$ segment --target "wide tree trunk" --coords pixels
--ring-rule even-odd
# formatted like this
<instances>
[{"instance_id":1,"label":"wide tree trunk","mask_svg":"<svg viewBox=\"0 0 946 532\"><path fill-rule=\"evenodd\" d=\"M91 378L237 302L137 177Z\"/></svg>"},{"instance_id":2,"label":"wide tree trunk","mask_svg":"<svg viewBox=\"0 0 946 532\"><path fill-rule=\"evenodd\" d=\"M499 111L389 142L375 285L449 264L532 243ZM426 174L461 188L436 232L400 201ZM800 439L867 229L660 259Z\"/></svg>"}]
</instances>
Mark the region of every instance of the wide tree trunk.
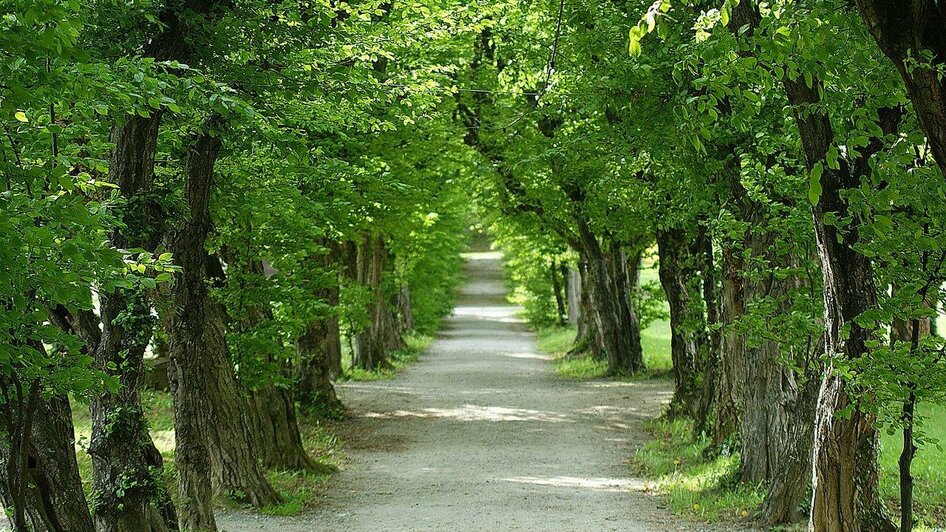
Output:
<instances>
[{"instance_id":1,"label":"wide tree trunk","mask_svg":"<svg viewBox=\"0 0 946 532\"><path fill-rule=\"evenodd\" d=\"M701 396L700 381L702 348L706 341L706 327L700 292L700 280L697 269L697 259L691 255L691 235L679 228L665 228L656 231L659 259L659 277L670 307L671 349L675 387L668 414L673 417L683 415L695 418L699 414Z\"/></svg>"},{"instance_id":2,"label":"wide tree trunk","mask_svg":"<svg viewBox=\"0 0 946 532\"><path fill-rule=\"evenodd\" d=\"M826 214L837 220L848 219L846 202L842 198L842 190L859 187L860 176L869 171L866 152L861 154L859 171L846 160L839 161L841 168L833 169L826 163L826 154L836 140L831 122L821 103L821 82L816 76L808 80L783 78L782 84L793 112L808 170L822 164L822 196L812 209L818 253L824 280L823 289L825 304L825 351L828 362L825 366L816 406L813 455L813 491L809 527L817 531L893 530L879 496L877 477L877 436L874 417L854 403L848 383L835 371L834 361L841 357L856 358L867 354L870 341L876 338L876 331L863 329L853 320L861 313L876 306L877 296L870 259L855 250L859 238L857 227L845 227L843 231L826 221ZM737 36L750 35L761 24L761 15L755 2L740 2L733 11L727 28ZM878 150L882 142L873 142L874 146L864 152Z\"/></svg>"},{"instance_id":3,"label":"wide tree trunk","mask_svg":"<svg viewBox=\"0 0 946 532\"><path fill-rule=\"evenodd\" d=\"M290 389L269 384L251 392L248 398L248 416L252 425L251 432L257 438L254 447L258 453L257 457L265 467L282 470L313 471L321 471L326 470L308 455L303 445L294 402Z\"/></svg>"},{"instance_id":4,"label":"wide tree trunk","mask_svg":"<svg viewBox=\"0 0 946 532\"><path fill-rule=\"evenodd\" d=\"M220 307L209 296L205 275L207 255L204 246L210 230L210 195L215 163L221 147L220 138L211 132L199 135L189 148L185 168L184 194L190 214L172 236L170 245L181 271L176 275L172 296L175 311L171 317L169 331L172 362L172 389L175 399L175 422L177 449L175 460L178 471L181 504L180 517L182 529L215 529L211 503L213 494L236 496L258 507L278 502L280 498L268 483L259 464L245 399L236 378L225 336L225 317ZM206 127L212 129L220 124L212 119Z\"/></svg>"},{"instance_id":5,"label":"wide tree trunk","mask_svg":"<svg viewBox=\"0 0 946 532\"><path fill-rule=\"evenodd\" d=\"M151 306L145 294L130 289L101 294L102 337L97 349L92 350L97 368L119 378L120 388L116 394L102 394L92 404L92 435L90 449L94 467L93 488L96 494L96 525L99 531L124 531L176 529L176 518L166 490L153 475L154 468L160 465L160 457L149 435L140 404L140 390L143 380L143 354L152 334ZM110 243L117 248L142 248L153 252L163 235L163 214L159 205L152 197L151 185L158 133L164 111L153 111L149 117L127 116L112 128L110 140L114 144L109 163L109 181L116 185L127 203L121 214L123 225L113 232ZM219 4L218 0L187 0L178 5L166 7L161 14L161 31L145 45L144 55L160 61L174 60L186 62L191 53L185 38L189 23L181 13L207 15Z\"/></svg>"},{"instance_id":6,"label":"wide tree trunk","mask_svg":"<svg viewBox=\"0 0 946 532\"><path fill-rule=\"evenodd\" d=\"M820 376L821 340L811 338L802 346L779 340L777 331L768 338L750 338L749 333L734 323L743 317L749 307L767 300L776 317L794 312L793 293L803 289L807 283L794 274L760 276L746 264L762 261L771 269L792 272L801 269L805 258L777 251L786 247L780 240L797 238L797 235L781 235L772 229L766 205L753 199L742 185L739 158L735 157L725 167L724 175L735 214L747 227L737 241L727 243L724 254L724 320L726 324L724 354L726 377L735 398L741 447L740 480L750 485L767 484L768 490L759 519L769 526L797 521L802 515L798 510L808 493L815 400Z\"/></svg>"},{"instance_id":7,"label":"wide tree trunk","mask_svg":"<svg viewBox=\"0 0 946 532\"><path fill-rule=\"evenodd\" d=\"M253 446L263 467L284 470L321 470L320 466L308 455L303 445L291 386L287 385L292 376L288 361L278 360L271 356L259 353L247 353L248 357L265 355L264 365L276 373L253 376L250 380L259 383L249 389L247 399L249 425L247 429L255 441ZM250 304L242 306L243 316L228 316L231 333L240 333L274 319L269 305ZM252 275L261 276L265 274L262 260L250 260L246 267ZM231 268L236 268L240 261L240 257L232 257L228 261ZM220 312L226 313L227 309L220 304Z\"/></svg>"},{"instance_id":8,"label":"wide tree trunk","mask_svg":"<svg viewBox=\"0 0 946 532\"><path fill-rule=\"evenodd\" d=\"M613 375L639 372L644 369L639 326L632 304L628 303L631 287L627 285L630 277L622 249L613 249L606 253L585 220L577 217L581 247L588 264L587 273L591 290L589 294L591 304L593 308L598 338L608 364L608 374Z\"/></svg>"},{"instance_id":9,"label":"wide tree trunk","mask_svg":"<svg viewBox=\"0 0 946 532\"><path fill-rule=\"evenodd\" d=\"M95 528L79 474L75 451L75 437L69 400L61 395L38 400L26 449L26 480L23 509L24 517L28 527L35 532L57 532L62 531L93 532ZM16 506L8 483L6 479L0 483L0 501L9 512ZM0 445L0 471L7 476L10 457L10 449L5 442ZM0 415L0 432L7 432L6 415ZM12 411L13 404L9 403L0 408L11 408L10 415L15 420L17 413Z\"/></svg>"},{"instance_id":10,"label":"wide tree trunk","mask_svg":"<svg viewBox=\"0 0 946 532\"><path fill-rule=\"evenodd\" d=\"M369 307L369 323L366 329L356 334L353 366L370 371L392 367L387 356L391 348L400 348L403 344L396 329L396 320L389 306L389 297L385 292L383 283L385 263L387 255L382 236L372 235L357 245L356 274L358 282L371 291L372 297Z\"/></svg>"},{"instance_id":11,"label":"wide tree trunk","mask_svg":"<svg viewBox=\"0 0 946 532\"><path fill-rule=\"evenodd\" d=\"M295 381L296 397L305 408L313 410L327 417L338 417L343 407L337 396L332 382L334 362L340 352L341 347L337 316L327 316L311 321L302 335L296 342L296 347L299 363L297 367Z\"/></svg>"}]
</instances>

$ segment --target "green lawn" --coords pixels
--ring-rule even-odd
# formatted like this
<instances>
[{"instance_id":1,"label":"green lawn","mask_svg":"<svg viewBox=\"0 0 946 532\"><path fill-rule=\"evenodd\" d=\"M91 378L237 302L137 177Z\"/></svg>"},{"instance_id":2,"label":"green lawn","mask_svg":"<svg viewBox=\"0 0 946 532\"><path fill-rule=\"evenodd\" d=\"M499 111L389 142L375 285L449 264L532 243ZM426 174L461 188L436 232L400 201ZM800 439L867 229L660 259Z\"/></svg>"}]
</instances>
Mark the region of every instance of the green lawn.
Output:
<instances>
[{"instance_id":1,"label":"green lawn","mask_svg":"<svg viewBox=\"0 0 946 532\"><path fill-rule=\"evenodd\" d=\"M916 517L927 527L946 527L946 446L946 407L926 405L921 407L920 411L925 418L923 429L927 437L940 443L929 443L921 447L916 456L912 465L912 471L915 479L914 492ZM898 461L902 448L902 437L900 431L893 434L882 433L881 440L880 473L881 492L892 511L899 509L899 472Z\"/></svg>"}]
</instances>

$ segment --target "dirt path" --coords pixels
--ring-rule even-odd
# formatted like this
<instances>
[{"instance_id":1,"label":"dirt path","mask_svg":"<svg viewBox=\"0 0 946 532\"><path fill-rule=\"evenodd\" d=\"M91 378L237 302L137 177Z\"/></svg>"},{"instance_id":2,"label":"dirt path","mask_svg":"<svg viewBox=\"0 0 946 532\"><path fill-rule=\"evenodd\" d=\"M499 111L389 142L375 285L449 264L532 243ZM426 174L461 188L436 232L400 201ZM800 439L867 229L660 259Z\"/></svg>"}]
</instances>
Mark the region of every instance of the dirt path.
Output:
<instances>
[{"instance_id":1,"label":"dirt path","mask_svg":"<svg viewBox=\"0 0 946 532\"><path fill-rule=\"evenodd\" d=\"M579 383L556 378L550 364L536 350L533 336L506 302L497 256L478 253L467 265L468 278L454 315L446 321L443 332L418 364L389 382L340 384L339 393L356 417L342 426L342 438L347 442L352 463L334 479L318 512L294 518L272 518L238 513L219 516L223 530L324 530L367 531L396 530L609 530L642 531L699 530L693 524L679 522L657 507L658 499L642 491L642 480L632 477L624 459L646 438L640 423L652 417L669 397L669 385L660 381Z\"/></svg>"}]
</instances>

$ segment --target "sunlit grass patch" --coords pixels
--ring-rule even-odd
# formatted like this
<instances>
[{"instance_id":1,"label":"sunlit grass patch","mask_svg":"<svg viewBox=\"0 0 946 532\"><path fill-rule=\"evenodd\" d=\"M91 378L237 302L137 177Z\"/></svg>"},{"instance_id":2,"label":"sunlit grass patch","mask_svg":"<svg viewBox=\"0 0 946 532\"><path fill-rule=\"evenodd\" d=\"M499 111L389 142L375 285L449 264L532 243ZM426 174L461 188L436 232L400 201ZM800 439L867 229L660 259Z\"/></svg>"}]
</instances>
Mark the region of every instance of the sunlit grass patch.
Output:
<instances>
[{"instance_id":1,"label":"sunlit grass patch","mask_svg":"<svg viewBox=\"0 0 946 532\"><path fill-rule=\"evenodd\" d=\"M632 464L648 481L651 488L665 497L671 510L675 513L706 521L721 521L742 519L750 515L761 503L764 495L760 490L736 484L735 479L739 465L739 456L735 454L708 459L703 456L706 441L692 439L692 423L684 420L669 421L661 419L649 422L646 427L656 437L636 452L632 459Z\"/></svg>"},{"instance_id":2,"label":"sunlit grass patch","mask_svg":"<svg viewBox=\"0 0 946 532\"><path fill-rule=\"evenodd\" d=\"M543 328L536 331L538 350L552 357L556 373L562 377L581 380L602 378L607 375L607 361L595 359L586 355L568 355L568 351L572 348L577 329L573 326ZM651 324L646 330L642 331L642 345L647 372L643 376L662 376L671 369L669 322L659 321Z\"/></svg>"},{"instance_id":3,"label":"sunlit grass patch","mask_svg":"<svg viewBox=\"0 0 946 532\"><path fill-rule=\"evenodd\" d=\"M422 353L428 348L433 341L433 336L414 333L408 333L403 337L407 348L389 353L389 358L392 368L380 369L372 371L368 371L360 368L352 367L352 355L350 349L343 348L342 364L345 369L345 376L340 380L359 381L374 381L387 380L395 377L398 371L404 369L417 361Z\"/></svg>"},{"instance_id":4,"label":"sunlit grass patch","mask_svg":"<svg viewBox=\"0 0 946 532\"><path fill-rule=\"evenodd\" d=\"M939 441L939 446L931 442L921 446L912 464L912 473L914 477L914 513L921 524L930 529L946 527L946 407L926 405L921 405L920 411L924 419L922 430L927 437ZM885 432L881 434L880 473L880 487L881 493L893 515L899 517L899 470L898 461L902 448L902 435L898 430L891 434Z\"/></svg>"}]
</instances>

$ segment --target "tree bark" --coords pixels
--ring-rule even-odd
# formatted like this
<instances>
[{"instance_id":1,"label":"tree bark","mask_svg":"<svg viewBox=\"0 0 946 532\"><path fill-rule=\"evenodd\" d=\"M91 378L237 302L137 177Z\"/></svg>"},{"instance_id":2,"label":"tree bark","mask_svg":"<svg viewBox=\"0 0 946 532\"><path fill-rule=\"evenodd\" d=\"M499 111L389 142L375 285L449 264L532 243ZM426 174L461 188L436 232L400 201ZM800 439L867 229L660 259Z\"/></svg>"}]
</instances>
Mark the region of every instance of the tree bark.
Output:
<instances>
[{"instance_id":1,"label":"tree bark","mask_svg":"<svg viewBox=\"0 0 946 532\"><path fill-rule=\"evenodd\" d=\"M143 380L143 354L153 331L150 302L145 294L131 289L100 294L102 329L101 340L96 348L91 348L97 368L119 378L120 386L118 393L100 395L92 404L92 434L90 448L94 468L93 488L97 496L95 518L98 531L126 531L176 529L177 524L170 498L158 479L153 478L153 468L161 465L160 455L150 437L140 404L140 390ZM128 203L120 214L124 225L113 232L110 243L117 248L142 248L153 252L164 233L162 208L150 197L158 132L164 111L156 110L149 117L131 116L112 128L110 140L114 145L109 162L109 181L115 184ZM185 11L206 16L217 4L217 0L185 0L182 5L167 6L160 15L162 30L145 45L144 55L160 61L186 61L190 53L185 37L189 26L180 14Z\"/></svg>"},{"instance_id":2,"label":"tree bark","mask_svg":"<svg viewBox=\"0 0 946 532\"><path fill-rule=\"evenodd\" d=\"M639 372L644 369L639 326L636 315L632 313L633 308L627 301L631 288L627 285L629 277L622 250L615 249L608 253L603 250L597 238L592 232L587 222L581 216L577 217L582 253L587 257L589 285L592 289L589 293L591 306L593 307L598 339L608 364L608 374L613 375Z\"/></svg>"},{"instance_id":3,"label":"tree bark","mask_svg":"<svg viewBox=\"0 0 946 532\"><path fill-rule=\"evenodd\" d=\"M213 493L237 496L258 507L278 502L280 498L268 483L259 464L247 413L247 405L235 376L225 336L225 317L219 306L210 299L205 278L207 256L204 246L210 230L210 197L215 163L221 147L220 138L211 130L219 125L219 121L211 119L206 126L211 131L200 134L189 147L185 168L184 196L188 204L189 215L171 237L171 249L180 268L172 291L175 313L171 316L169 333L172 362L172 389L175 400L175 422L177 449L175 460L179 475L180 517L182 529L216 529L211 502Z\"/></svg>"},{"instance_id":4,"label":"tree bark","mask_svg":"<svg viewBox=\"0 0 946 532\"><path fill-rule=\"evenodd\" d=\"M552 259L549 270L552 289L556 303L557 321L560 326L564 326L567 322L567 313L565 301L565 294L563 294L562 280L559 277L559 269L556 261Z\"/></svg>"},{"instance_id":5,"label":"tree bark","mask_svg":"<svg viewBox=\"0 0 946 532\"><path fill-rule=\"evenodd\" d=\"M265 366L276 374L265 374L251 380L262 381L259 385L249 387L247 399L249 425L247 429L255 441L253 445L256 455L264 467L285 470L322 470L321 466L310 458L303 445L291 387L285 384L291 380L291 369L286 361L277 359L266 353L251 353L247 356L265 356ZM273 319L273 315L269 305L250 304L242 305L243 315L229 320L231 332L241 333ZM250 273L259 276L264 275L263 261L251 260L247 266ZM239 263L238 256L227 262L235 269ZM220 304L220 312L227 312Z\"/></svg>"},{"instance_id":6,"label":"tree bark","mask_svg":"<svg viewBox=\"0 0 946 532\"><path fill-rule=\"evenodd\" d=\"M333 271L332 280L328 286L316 290L314 297L325 302L328 307L326 314L310 321L301 336L296 340L297 363L294 378L296 399L305 407L328 417L338 417L342 411L343 405L337 397L332 381L342 375L341 360L341 334L337 308L339 304L339 289L337 273L334 273L335 261L332 252L314 257L325 269Z\"/></svg>"},{"instance_id":7,"label":"tree bark","mask_svg":"<svg viewBox=\"0 0 946 532\"><path fill-rule=\"evenodd\" d=\"M946 64L946 4L932 0L855 0L857 7L864 22L880 48L893 63L904 82L909 97L917 114L920 126L928 139L935 159L942 172L946 175L946 81L939 72ZM931 65L920 55L921 50L932 52Z\"/></svg>"},{"instance_id":8,"label":"tree bark","mask_svg":"<svg viewBox=\"0 0 946 532\"><path fill-rule=\"evenodd\" d=\"M834 362L840 358L856 358L868 354L868 345L876 336L876 331L863 329L853 319L878 303L871 260L855 250L859 239L857 227L845 227L843 231L824 220L827 213L841 221L847 218L847 207L842 191L860 186L860 176L868 172L867 155L862 154L859 169L840 159L840 168L832 169L826 162L826 154L836 138L829 117L821 105L821 81L814 76L809 83L801 79L782 79L783 88L793 111L808 171L818 164L823 165L821 198L812 209L819 259L823 276L823 292L825 304L825 351L828 362L824 368L815 412L813 459L813 491L809 527L817 531L885 531L895 529L887 516L878 492L877 467L877 436L874 417L857 406L847 382L835 372ZM761 22L758 5L741 1L733 11L728 28L737 35L745 25L750 35ZM883 144L874 141L874 152Z\"/></svg>"},{"instance_id":9,"label":"tree bark","mask_svg":"<svg viewBox=\"0 0 946 532\"><path fill-rule=\"evenodd\" d=\"M863 328L854 321L857 316L877 306L877 294L871 260L856 250L860 235L856 227L848 227L843 231L825 221L826 213L845 220L849 213L842 191L860 186L860 176L846 160L840 160L840 169L825 168L821 179L823 191L818 204L812 209L824 285L827 366L824 371L817 404L814 438L813 493L810 526L813 530L849 531L874 530L881 531L894 530L879 495L877 466L878 440L874 416L853 402L848 383L836 374L834 359L862 357L869 352L868 344L877 338L877 331ZM803 80L784 80L784 88L794 111L808 168L824 161L828 150L834 141L834 134L828 115L818 110L820 81L815 79L810 88ZM849 413L843 417L838 416L839 411Z\"/></svg>"},{"instance_id":10,"label":"tree bark","mask_svg":"<svg viewBox=\"0 0 946 532\"><path fill-rule=\"evenodd\" d=\"M581 276L577 267L563 265L565 272L563 276L565 280L565 288L567 307L567 320L570 325L578 326L580 322L583 318L581 314L582 304L581 305L582 291L582 285Z\"/></svg>"},{"instance_id":11,"label":"tree bark","mask_svg":"<svg viewBox=\"0 0 946 532\"><path fill-rule=\"evenodd\" d=\"M391 367L387 354L389 349L400 342L394 326L394 318L388 306L388 298L383 287L383 274L387 253L385 249L382 236L372 235L357 247L356 271L358 282L372 291L372 299L369 305L370 322L365 330L356 334L353 364L361 369L372 371Z\"/></svg>"},{"instance_id":12,"label":"tree bark","mask_svg":"<svg viewBox=\"0 0 946 532\"><path fill-rule=\"evenodd\" d=\"M713 444L712 449L717 449L720 443L728 437L735 425L721 419L717 414L720 376L722 369L721 342L722 344L719 289L719 276L717 271L712 236L702 223L698 228L695 242L702 276L702 296L706 309L706 322L709 330L704 361L700 406L694 425L694 436L709 434ZM731 431L724 434L719 434L718 429Z\"/></svg>"},{"instance_id":13,"label":"tree bark","mask_svg":"<svg viewBox=\"0 0 946 532\"><path fill-rule=\"evenodd\" d=\"M659 277L670 307L671 343L671 354L675 384L674 395L671 401L668 413L671 417L684 415L695 419L700 411L701 392L700 388L701 356L702 347L706 340L706 328L696 263L690 252L690 235L679 227L656 230L659 259Z\"/></svg>"},{"instance_id":14,"label":"tree bark","mask_svg":"<svg viewBox=\"0 0 946 532\"><path fill-rule=\"evenodd\" d=\"M29 529L38 532L56 532L60 531L93 532L95 528L79 475L75 451L75 438L70 405L67 397L55 396L49 399L39 399L26 446L24 500L22 504L23 517ZM17 506L7 478L0 485L0 501L7 510L15 510ZM12 458L9 446L0 444L0 468L6 476ZM11 429L6 422L7 416L3 414L0 418L0 431L7 432ZM11 409L9 413L14 419L18 413L13 411L13 403L8 403L0 408Z\"/></svg>"}]
</instances>

